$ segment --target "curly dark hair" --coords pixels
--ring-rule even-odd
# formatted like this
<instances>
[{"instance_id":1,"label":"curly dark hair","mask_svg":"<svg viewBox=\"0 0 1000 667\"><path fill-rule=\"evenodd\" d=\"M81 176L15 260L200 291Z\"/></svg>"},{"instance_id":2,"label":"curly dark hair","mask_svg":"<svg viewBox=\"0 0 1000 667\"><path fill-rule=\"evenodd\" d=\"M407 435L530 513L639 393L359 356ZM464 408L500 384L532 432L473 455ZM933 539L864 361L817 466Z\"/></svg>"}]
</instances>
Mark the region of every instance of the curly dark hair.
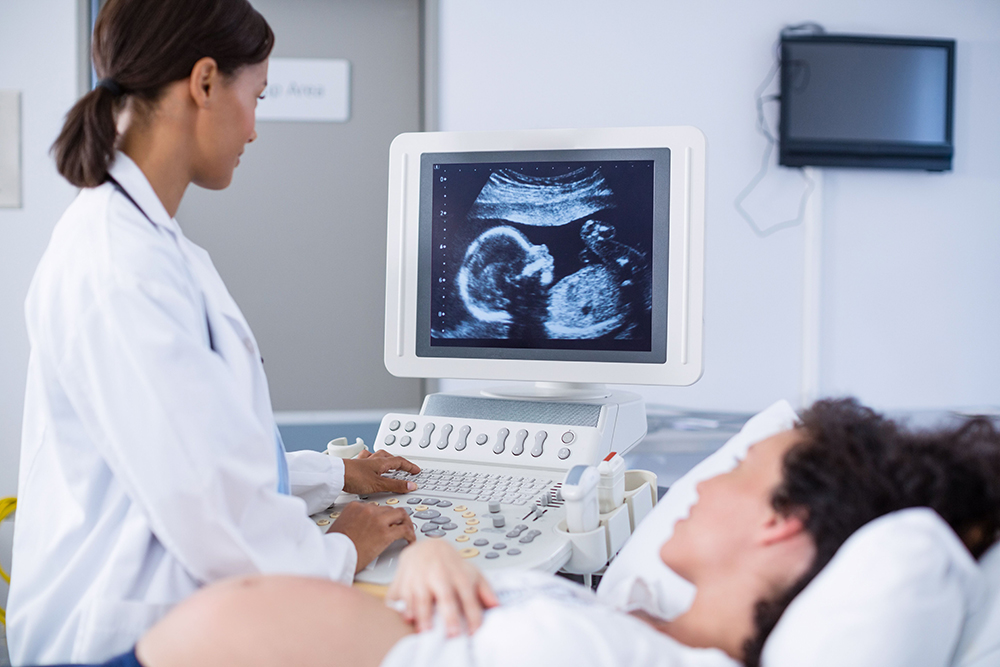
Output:
<instances>
[{"instance_id":1,"label":"curly dark hair","mask_svg":"<svg viewBox=\"0 0 1000 667\"><path fill-rule=\"evenodd\" d=\"M755 608L755 635L744 645L744 661L747 667L758 667L764 643L789 604L832 559L841 545L859 528L884 514L910 507L928 507L936 511L959 535L974 557L979 558L1000 536L1000 433L990 419L972 418L959 427L912 433L853 399L820 400L802 414L797 426L804 440L790 449L783 459L783 480L772 495L772 505L784 515L799 514L805 518L805 529L815 542L816 556L811 568L789 589L774 599L760 601Z\"/></svg>"}]
</instances>

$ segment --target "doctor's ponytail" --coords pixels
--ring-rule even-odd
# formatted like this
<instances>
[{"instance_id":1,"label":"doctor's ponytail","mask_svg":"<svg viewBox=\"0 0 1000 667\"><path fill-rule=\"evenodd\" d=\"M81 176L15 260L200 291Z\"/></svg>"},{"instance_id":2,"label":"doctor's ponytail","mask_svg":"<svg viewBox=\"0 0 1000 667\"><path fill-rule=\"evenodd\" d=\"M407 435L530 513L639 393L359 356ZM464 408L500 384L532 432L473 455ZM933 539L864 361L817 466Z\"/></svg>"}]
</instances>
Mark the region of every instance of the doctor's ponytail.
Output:
<instances>
[{"instance_id":1,"label":"doctor's ponytail","mask_svg":"<svg viewBox=\"0 0 1000 667\"><path fill-rule=\"evenodd\" d=\"M262 62L269 56L274 43L274 34L264 18L245 0L108 0L100 10L94 29L92 55L95 70L101 78L100 84L81 98L67 114L63 129L52 147L59 173L77 187L95 187L105 182L114 159L117 139L117 115L128 104L131 111L143 116L153 109L167 85L187 78L198 60L205 57L214 58L221 73L233 76L241 67Z\"/></svg>"}]
</instances>

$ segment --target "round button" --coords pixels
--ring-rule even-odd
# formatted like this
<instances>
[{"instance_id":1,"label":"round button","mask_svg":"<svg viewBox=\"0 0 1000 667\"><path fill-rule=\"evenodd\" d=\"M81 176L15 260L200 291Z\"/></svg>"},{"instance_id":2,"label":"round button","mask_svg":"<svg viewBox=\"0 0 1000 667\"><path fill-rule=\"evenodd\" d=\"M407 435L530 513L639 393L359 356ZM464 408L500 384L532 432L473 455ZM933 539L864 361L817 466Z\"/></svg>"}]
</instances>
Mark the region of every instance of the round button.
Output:
<instances>
[{"instance_id":1,"label":"round button","mask_svg":"<svg viewBox=\"0 0 1000 667\"><path fill-rule=\"evenodd\" d=\"M474 518L477 514L473 511L467 511L461 515L465 518Z\"/></svg>"},{"instance_id":2,"label":"round button","mask_svg":"<svg viewBox=\"0 0 1000 667\"><path fill-rule=\"evenodd\" d=\"M398 430L400 426L400 422L397 420L392 420L389 425L389 429L393 431L394 431Z\"/></svg>"},{"instance_id":3,"label":"round button","mask_svg":"<svg viewBox=\"0 0 1000 667\"><path fill-rule=\"evenodd\" d=\"M568 448L564 447L559 449L558 454L557 453L559 459L564 460L570 456L571 452Z\"/></svg>"},{"instance_id":4,"label":"round button","mask_svg":"<svg viewBox=\"0 0 1000 667\"><path fill-rule=\"evenodd\" d=\"M329 517L335 520L340 517L340 512L334 512L329 514Z\"/></svg>"},{"instance_id":5,"label":"round button","mask_svg":"<svg viewBox=\"0 0 1000 667\"><path fill-rule=\"evenodd\" d=\"M457 524L451 522L443 524L439 527L443 530L444 530L448 531L457 529Z\"/></svg>"},{"instance_id":6,"label":"round button","mask_svg":"<svg viewBox=\"0 0 1000 667\"><path fill-rule=\"evenodd\" d=\"M397 498L391 498L386 500L386 504L389 505L394 505L399 503L399 499Z\"/></svg>"},{"instance_id":7,"label":"round button","mask_svg":"<svg viewBox=\"0 0 1000 667\"><path fill-rule=\"evenodd\" d=\"M467 506L463 505L458 505L453 508L455 512L464 512L468 510Z\"/></svg>"},{"instance_id":8,"label":"round button","mask_svg":"<svg viewBox=\"0 0 1000 667\"><path fill-rule=\"evenodd\" d=\"M479 547L487 546L489 544L489 540L480 538L476 540L472 543L476 546Z\"/></svg>"},{"instance_id":9,"label":"round button","mask_svg":"<svg viewBox=\"0 0 1000 667\"><path fill-rule=\"evenodd\" d=\"M464 532L468 534L473 534L479 531L476 527L467 527Z\"/></svg>"},{"instance_id":10,"label":"round button","mask_svg":"<svg viewBox=\"0 0 1000 667\"><path fill-rule=\"evenodd\" d=\"M479 434L476 438L476 443L479 445L485 445L488 440L488 436L485 434Z\"/></svg>"},{"instance_id":11,"label":"round button","mask_svg":"<svg viewBox=\"0 0 1000 667\"><path fill-rule=\"evenodd\" d=\"M413 421L409 421L405 424L404 428L407 432L411 432L415 430L416 428L416 423Z\"/></svg>"},{"instance_id":12,"label":"round button","mask_svg":"<svg viewBox=\"0 0 1000 667\"><path fill-rule=\"evenodd\" d=\"M442 508L446 508L451 506L453 504L449 501L443 500L441 500L437 502L437 507Z\"/></svg>"},{"instance_id":13,"label":"round button","mask_svg":"<svg viewBox=\"0 0 1000 667\"><path fill-rule=\"evenodd\" d=\"M451 523L451 519L447 517L440 516L433 518L429 522L439 525L442 525Z\"/></svg>"},{"instance_id":14,"label":"round button","mask_svg":"<svg viewBox=\"0 0 1000 667\"><path fill-rule=\"evenodd\" d=\"M409 435L405 435L401 437L399 441L401 446L405 447L410 445L412 443L412 439Z\"/></svg>"},{"instance_id":15,"label":"round button","mask_svg":"<svg viewBox=\"0 0 1000 667\"><path fill-rule=\"evenodd\" d=\"M466 521L466 525L473 526L477 525L481 522L477 519L473 518Z\"/></svg>"},{"instance_id":16,"label":"round button","mask_svg":"<svg viewBox=\"0 0 1000 667\"><path fill-rule=\"evenodd\" d=\"M521 553L520 549L514 548L513 549L509 549L506 553L511 556L516 556L520 554Z\"/></svg>"},{"instance_id":17,"label":"round button","mask_svg":"<svg viewBox=\"0 0 1000 667\"><path fill-rule=\"evenodd\" d=\"M501 550L506 548L508 546L504 543L497 543L493 545L493 549L497 550Z\"/></svg>"},{"instance_id":18,"label":"round button","mask_svg":"<svg viewBox=\"0 0 1000 667\"><path fill-rule=\"evenodd\" d=\"M469 547L471 548L466 548L459 551L459 554L461 557L466 559L475 557L479 555L478 549L473 548Z\"/></svg>"},{"instance_id":19,"label":"round button","mask_svg":"<svg viewBox=\"0 0 1000 667\"><path fill-rule=\"evenodd\" d=\"M422 498L416 497L411 497L406 500L407 504L413 505L417 505L423 503Z\"/></svg>"},{"instance_id":20,"label":"round button","mask_svg":"<svg viewBox=\"0 0 1000 667\"><path fill-rule=\"evenodd\" d=\"M561 441L565 444L570 444L574 442L576 438L575 432L571 431L567 431L561 435Z\"/></svg>"},{"instance_id":21,"label":"round button","mask_svg":"<svg viewBox=\"0 0 1000 667\"><path fill-rule=\"evenodd\" d=\"M456 543L457 542L465 542L469 541L470 538L466 535L460 535L455 538Z\"/></svg>"},{"instance_id":22,"label":"round button","mask_svg":"<svg viewBox=\"0 0 1000 667\"><path fill-rule=\"evenodd\" d=\"M499 557L499 553L495 552L496 551L492 551L487 553L485 557L488 559L495 559Z\"/></svg>"},{"instance_id":23,"label":"round button","mask_svg":"<svg viewBox=\"0 0 1000 667\"><path fill-rule=\"evenodd\" d=\"M321 519L316 522L320 526L325 526L330 524L330 521L327 519Z\"/></svg>"},{"instance_id":24,"label":"round button","mask_svg":"<svg viewBox=\"0 0 1000 667\"><path fill-rule=\"evenodd\" d=\"M417 504L414 509L418 512L426 511L428 508L428 506L424 504Z\"/></svg>"},{"instance_id":25,"label":"round button","mask_svg":"<svg viewBox=\"0 0 1000 667\"><path fill-rule=\"evenodd\" d=\"M396 440L396 436L392 434L387 434L384 440L384 444L388 446L394 444Z\"/></svg>"},{"instance_id":26,"label":"round button","mask_svg":"<svg viewBox=\"0 0 1000 667\"><path fill-rule=\"evenodd\" d=\"M429 532L425 533L426 536L434 538L439 538L445 536L445 531L438 529L437 530L433 530Z\"/></svg>"}]
</instances>

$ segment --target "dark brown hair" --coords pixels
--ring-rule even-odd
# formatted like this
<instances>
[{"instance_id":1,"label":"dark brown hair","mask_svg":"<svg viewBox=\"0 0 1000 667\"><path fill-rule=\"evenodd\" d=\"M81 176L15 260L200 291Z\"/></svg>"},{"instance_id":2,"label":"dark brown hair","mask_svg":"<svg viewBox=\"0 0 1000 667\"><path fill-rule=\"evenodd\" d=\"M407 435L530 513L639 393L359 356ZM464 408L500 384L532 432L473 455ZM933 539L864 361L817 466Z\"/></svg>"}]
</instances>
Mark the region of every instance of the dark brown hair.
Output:
<instances>
[{"instance_id":1,"label":"dark brown hair","mask_svg":"<svg viewBox=\"0 0 1000 667\"><path fill-rule=\"evenodd\" d=\"M755 611L755 636L746 643L744 660L747 667L758 667L764 643L789 604L832 559L842 544L863 525L887 513L910 507L929 507L938 513L959 536L977 559L1000 537L1000 432L987 418L972 419L957 427L912 433L853 399L819 401L802 414L798 427L805 439L788 451L783 462L783 478L772 497L773 508L786 515L801 514L816 547L816 557L809 571L776 599L759 601Z\"/></svg>"},{"instance_id":2,"label":"dark brown hair","mask_svg":"<svg viewBox=\"0 0 1000 667\"><path fill-rule=\"evenodd\" d=\"M264 18L245 0L108 0L98 15L93 36L92 56L96 73L103 80L114 81L111 85L97 87L82 97L67 114L63 129L53 146L59 173L77 187L94 187L104 182L113 159L117 135L115 115L125 95L142 102L155 103L167 84L189 77L196 61L204 57L214 58L222 74L233 75L240 67L261 62L269 56L274 42L274 34Z\"/></svg>"}]
</instances>

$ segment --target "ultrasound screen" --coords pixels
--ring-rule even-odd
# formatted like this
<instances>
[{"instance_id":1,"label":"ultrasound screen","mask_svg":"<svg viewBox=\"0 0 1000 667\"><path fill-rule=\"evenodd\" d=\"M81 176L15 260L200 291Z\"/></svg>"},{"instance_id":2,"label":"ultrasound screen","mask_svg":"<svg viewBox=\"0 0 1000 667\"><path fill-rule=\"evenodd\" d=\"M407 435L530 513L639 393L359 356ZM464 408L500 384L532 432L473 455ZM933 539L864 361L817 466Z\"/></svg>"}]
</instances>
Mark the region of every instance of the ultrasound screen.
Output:
<instances>
[{"instance_id":1,"label":"ultrasound screen","mask_svg":"<svg viewBox=\"0 0 1000 667\"><path fill-rule=\"evenodd\" d=\"M605 159L561 161L431 162L429 253L428 343L433 348L474 348L486 350L562 350L648 353L663 345L654 345L654 317L654 253L656 170L666 168L652 159Z\"/></svg>"}]
</instances>

